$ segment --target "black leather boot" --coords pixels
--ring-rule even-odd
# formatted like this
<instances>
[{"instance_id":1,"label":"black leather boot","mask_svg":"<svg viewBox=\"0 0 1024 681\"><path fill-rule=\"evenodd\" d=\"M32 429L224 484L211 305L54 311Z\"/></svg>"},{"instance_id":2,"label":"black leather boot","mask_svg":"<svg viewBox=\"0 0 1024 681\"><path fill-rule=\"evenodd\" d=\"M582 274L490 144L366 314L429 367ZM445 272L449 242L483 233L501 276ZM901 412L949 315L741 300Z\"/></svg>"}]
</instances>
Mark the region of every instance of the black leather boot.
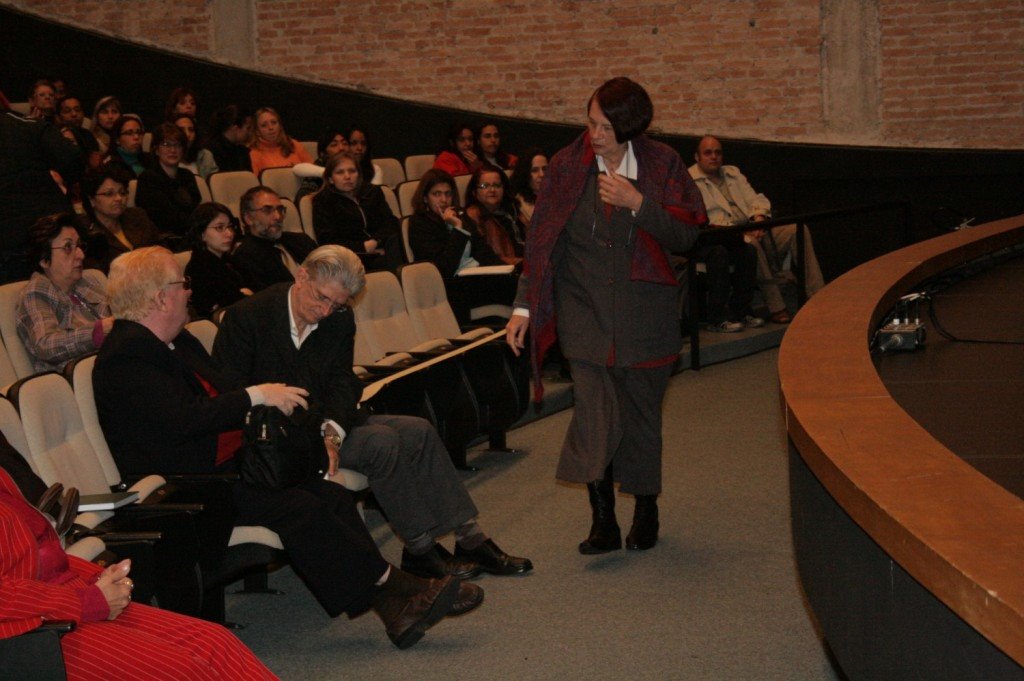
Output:
<instances>
[{"instance_id":1,"label":"black leather boot","mask_svg":"<svg viewBox=\"0 0 1024 681\"><path fill-rule=\"evenodd\" d=\"M646 550L652 548L657 542L657 536L659 528L657 501L657 495L635 495L635 511L632 526L626 538L626 550Z\"/></svg>"},{"instance_id":2,"label":"black leather boot","mask_svg":"<svg viewBox=\"0 0 1024 681\"><path fill-rule=\"evenodd\" d=\"M592 525L588 539L579 544L580 554L589 555L599 554L620 549L622 544L620 529L616 521L614 509L615 505L615 492L612 480L612 470L610 465L606 471L603 479L587 484L588 495L592 511Z\"/></svg>"}]
</instances>

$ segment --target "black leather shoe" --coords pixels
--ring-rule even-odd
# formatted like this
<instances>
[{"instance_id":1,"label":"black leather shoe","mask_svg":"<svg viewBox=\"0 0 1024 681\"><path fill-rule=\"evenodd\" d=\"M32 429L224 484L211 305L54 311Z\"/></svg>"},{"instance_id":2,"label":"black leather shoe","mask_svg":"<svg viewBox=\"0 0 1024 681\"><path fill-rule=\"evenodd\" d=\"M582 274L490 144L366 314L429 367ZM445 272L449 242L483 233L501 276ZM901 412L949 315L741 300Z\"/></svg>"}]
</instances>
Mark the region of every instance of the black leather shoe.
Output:
<instances>
[{"instance_id":1,"label":"black leather shoe","mask_svg":"<svg viewBox=\"0 0 1024 681\"><path fill-rule=\"evenodd\" d=\"M622 544L621 532L616 520L614 511L615 501L615 492L612 480L611 466L609 466L603 479L598 481L587 484L588 496L592 510L592 524L588 538L579 544L579 553L586 555L594 555L621 549Z\"/></svg>"},{"instance_id":2,"label":"black leather shoe","mask_svg":"<svg viewBox=\"0 0 1024 681\"><path fill-rule=\"evenodd\" d=\"M467 582L461 582L455 601L446 615L450 617L463 615L477 608L484 601L484 591L478 585Z\"/></svg>"},{"instance_id":3,"label":"black leather shoe","mask_svg":"<svg viewBox=\"0 0 1024 681\"><path fill-rule=\"evenodd\" d=\"M424 578L440 579L449 574L461 580L470 579L479 575L482 570L481 566L473 562L455 557L439 544L435 544L431 550L421 555L413 555L403 548L401 567L402 571Z\"/></svg>"},{"instance_id":4,"label":"black leather shoe","mask_svg":"<svg viewBox=\"0 0 1024 681\"><path fill-rule=\"evenodd\" d=\"M506 575L521 574L531 571L533 567L532 562L527 558L510 556L499 548L492 539L488 539L472 550L467 550L456 543L455 557L472 561L477 564L486 572L497 575Z\"/></svg>"},{"instance_id":5,"label":"black leather shoe","mask_svg":"<svg viewBox=\"0 0 1024 681\"><path fill-rule=\"evenodd\" d=\"M657 501L657 495L637 495L635 499L636 505L632 526L626 538L626 550L647 550L656 545L659 526Z\"/></svg>"}]
</instances>

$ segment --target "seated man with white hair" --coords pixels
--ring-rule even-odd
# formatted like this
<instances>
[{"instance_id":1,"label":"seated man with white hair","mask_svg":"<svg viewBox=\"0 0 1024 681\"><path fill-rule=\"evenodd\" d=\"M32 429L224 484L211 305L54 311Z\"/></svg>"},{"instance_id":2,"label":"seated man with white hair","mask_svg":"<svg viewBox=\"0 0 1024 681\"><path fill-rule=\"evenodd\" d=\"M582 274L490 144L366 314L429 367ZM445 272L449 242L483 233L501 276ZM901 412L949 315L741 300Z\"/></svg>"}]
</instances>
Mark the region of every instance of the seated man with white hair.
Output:
<instances>
[{"instance_id":1,"label":"seated man with white hair","mask_svg":"<svg viewBox=\"0 0 1024 681\"><path fill-rule=\"evenodd\" d=\"M100 423L122 475L230 473L236 471L242 425L251 406L266 404L288 414L307 407L306 390L275 381L241 388L219 370L198 340L186 330L190 282L171 253L160 247L147 247L122 254L111 263L107 295L116 321L97 358L93 378ZM346 489L311 472L305 480L286 489L271 490L238 480L230 484L230 495L209 493L203 501L226 511L209 517L204 507L199 529L207 563L222 558L233 525L262 525L278 533L292 565L329 616L355 616L372 607L384 622L388 636L399 649L409 647L445 615L466 613L482 601L483 593L475 584L461 584L458 578L421 579L391 566L380 556Z\"/></svg>"}]
</instances>

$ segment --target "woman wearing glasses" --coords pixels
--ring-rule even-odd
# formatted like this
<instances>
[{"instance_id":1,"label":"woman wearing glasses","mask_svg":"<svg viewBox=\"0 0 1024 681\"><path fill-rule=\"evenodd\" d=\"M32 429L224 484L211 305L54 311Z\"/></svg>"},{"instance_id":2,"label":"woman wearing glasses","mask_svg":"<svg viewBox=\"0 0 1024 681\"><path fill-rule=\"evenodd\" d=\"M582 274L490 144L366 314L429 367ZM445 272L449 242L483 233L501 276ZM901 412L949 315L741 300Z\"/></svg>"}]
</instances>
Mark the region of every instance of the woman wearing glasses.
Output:
<instances>
[{"instance_id":1,"label":"woman wearing glasses","mask_svg":"<svg viewBox=\"0 0 1024 681\"><path fill-rule=\"evenodd\" d=\"M323 186L313 197L313 223L318 245L333 244L341 245L361 255L368 270L393 269L404 263L398 220L391 211L380 187L363 181L356 159L348 152L340 152L330 158L323 172Z\"/></svg>"},{"instance_id":2,"label":"woman wearing glasses","mask_svg":"<svg viewBox=\"0 0 1024 681\"><path fill-rule=\"evenodd\" d=\"M302 145L296 142L285 132L278 113L273 108L265 107L257 110L255 114L256 129L250 148L250 160L253 173L259 176L263 169L277 167L291 167L298 163L312 163L313 159Z\"/></svg>"},{"instance_id":3,"label":"woman wearing glasses","mask_svg":"<svg viewBox=\"0 0 1024 681\"><path fill-rule=\"evenodd\" d=\"M185 269L185 275L191 280L192 296L190 301L199 317L208 317L214 312L231 304L253 292L244 286L241 274L234 268L232 257L238 235L235 220L230 210L221 203L208 202L199 205L191 216L187 237L192 248L190 259Z\"/></svg>"},{"instance_id":4,"label":"woman wearing glasses","mask_svg":"<svg viewBox=\"0 0 1024 681\"><path fill-rule=\"evenodd\" d=\"M85 250L84 234L71 213L58 213L38 220L30 229L29 261L36 267L16 306L17 330L21 340L32 359L35 371L60 371L67 362L96 350L112 327L113 321L102 284L90 277L82 275Z\"/></svg>"},{"instance_id":5,"label":"woman wearing glasses","mask_svg":"<svg viewBox=\"0 0 1024 681\"><path fill-rule=\"evenodd\" d=\"M508 178L504 172L492 166L484 166L476 171L470 179L466 213L477 224L487 243L505 264L516 265L522 261L525 236L516 218L516 210Z\"/></svg>"},{"instance_id":6,"label":"woman wearing glasses","mask_svg":"<svg viewBox=\"0 0 1024 681\"><path fill-rule=\"evenodd\" d=\"M187 143L184 133L172 123L163 123L154 130L152 144L155 161L153 167L144 171L139 177L136 195L136 205L144 209L162 233L183 237L189 226L189 217L202 200L193 172L179 166Z\"/></svg>"},{"instance_id":7,"label":"woman wearing glasses","mask_svg":"<svg viewBox=\"0 0 1024 681\"><path fill-rule=\"evenodd\" d=\"M131 176L122 168L108 165L87 171L80 182L83 204L89 223L88 235L89 243L89 253L86 260L88 266L107 272L111 261L119 254L141 247L160 244L160 232L142 208L127 207L128 187Z\"/></svg>"},{"instance_id":8,"label":"woman wearing glasses","mask_svg":"<svg viewBox=\"0 0 1024 681\"><path fill-rule=\"evenodd\" d=\"M111 133L111 142L106 156L102 162L106 165L114 165L119 166L131 172L134 177L140 175L148 165L148 157L142 149L144 130L141 120L133 114L121 115L114 124Z\"/></svg>"}]
</instances>

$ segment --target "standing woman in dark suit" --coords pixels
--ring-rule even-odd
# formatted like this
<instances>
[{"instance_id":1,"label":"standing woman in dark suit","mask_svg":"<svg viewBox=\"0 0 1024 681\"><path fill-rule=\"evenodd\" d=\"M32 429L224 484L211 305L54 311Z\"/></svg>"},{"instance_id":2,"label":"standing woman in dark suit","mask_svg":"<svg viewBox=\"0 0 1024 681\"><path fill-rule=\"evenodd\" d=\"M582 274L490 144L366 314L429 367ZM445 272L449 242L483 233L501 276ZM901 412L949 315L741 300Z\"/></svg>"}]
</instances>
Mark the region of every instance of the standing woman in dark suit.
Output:
<instances>
[{"instance_id":1,"label":"standing woman in dark suit","mask_svg":"<svg viewBox=\"0 0 1024 681\"><path fill-rule=\"evenodd\" d=\"M556 475L562 481L587 484L592 513L591 533L578 547L584 555L621 549L622 541L614 510L616 480L622 492L636 496L632 528L626 538L626 549L645 550L655 546L659 527L656 499L661 490L661 404L681 343L677 312L677 281L667 255L691 248L706 217L701 196L676 151L643 135L653 118L653 106L644 88L627 78L614 78L598 88L587 103L588 130L553 157L539 195L526 248L526 260L513 315L507 327L507 341L517 355L524 347L527 328L531 326L530 351L538 395L543 390L538 373L545 351L558 339L571 365L576 408L564 442Z\"/></svg>"}]
</instances>

